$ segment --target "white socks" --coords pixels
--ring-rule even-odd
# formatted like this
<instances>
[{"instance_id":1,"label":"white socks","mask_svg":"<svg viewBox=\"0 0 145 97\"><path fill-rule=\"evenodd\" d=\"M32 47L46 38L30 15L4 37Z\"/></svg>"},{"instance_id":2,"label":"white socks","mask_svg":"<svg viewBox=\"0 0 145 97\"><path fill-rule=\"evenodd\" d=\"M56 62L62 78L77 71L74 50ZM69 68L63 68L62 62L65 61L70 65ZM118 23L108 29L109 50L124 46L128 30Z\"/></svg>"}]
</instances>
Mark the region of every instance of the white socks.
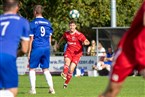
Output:
<instances>
[{"instance_id":1,"label":"white socks","mask_svg":"<svg viewBox=\"0 0 145 97\"><path fill-rule=\"evenodd\" d=\"M36 74L34 70L30 70L29 73L29 77L32 91L33 90L35 90L36 84ZM47 83L51 90L52 88L53 90L53 82L52 77L49 71L44 71L44 73ZM0 95L0 97L1 97L1 96Z\"/></svg>"},{"instance_id":2,"label":"white socks","mask_svg":"<svg viewBox=\"0 0 145 97\"><path fill-rule=\"evenodd\" d=\"M36 84L36 75L34 70L30 70L29 72L29 76L31 87L32 90L35 90Z\"/></svg>"},{"instance_id":3,"label":"white socks","mask_svg":"<svg viewBox=\"0 0 145 97\"><path fill-rule=\"evenodd\" d=\"M13 93L8 90L0 90L0 97L14 97Z\"/></svg>"},{"instance_id":4,"label":"white socks","mask_svg":"<svg viewBox=\"0 0 145 97\"><path fill-rule=\"evenodd\" d=\"M47 83L51 90L52 88L53 90L53 82L52 77L49 71L44 71L44 73Z\"/></svg>"}]
</instances>

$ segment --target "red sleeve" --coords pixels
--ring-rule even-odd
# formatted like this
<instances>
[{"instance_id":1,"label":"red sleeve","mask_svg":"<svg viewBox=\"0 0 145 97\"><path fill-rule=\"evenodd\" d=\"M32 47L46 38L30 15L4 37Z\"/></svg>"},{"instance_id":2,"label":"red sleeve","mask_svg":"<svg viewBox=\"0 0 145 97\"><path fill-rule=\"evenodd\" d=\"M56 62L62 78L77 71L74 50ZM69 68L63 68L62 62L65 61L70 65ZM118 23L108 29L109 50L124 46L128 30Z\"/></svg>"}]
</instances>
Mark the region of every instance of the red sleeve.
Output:
<instances>
[{"instance_id":1,"label":"red sleeve","mask_svg":"<svg viewBox=\"0 0 145 97\"><path fill-rule=\"evenodd\" d=\"M86 38L82 33L79 35L79 39L82 43L83 42L87 39Z\"/></svg>"}]
</instances>

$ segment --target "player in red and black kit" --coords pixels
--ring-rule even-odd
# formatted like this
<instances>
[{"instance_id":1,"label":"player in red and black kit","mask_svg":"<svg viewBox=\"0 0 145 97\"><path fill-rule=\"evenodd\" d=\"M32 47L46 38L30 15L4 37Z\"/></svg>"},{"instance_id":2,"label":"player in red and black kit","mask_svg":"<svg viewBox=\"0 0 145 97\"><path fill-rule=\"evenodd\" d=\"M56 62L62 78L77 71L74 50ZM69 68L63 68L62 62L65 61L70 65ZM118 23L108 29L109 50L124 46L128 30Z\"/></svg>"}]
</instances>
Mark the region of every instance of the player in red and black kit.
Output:
<instances>
[{"instance_id":1,"label":"player in red and black kit","mask_svg":"<svg viewBox=\"0 0 145 97\"><path fill-rule=\"evenodd\" d=\"M60 43L64 38L67 43L67 48L64 54L64 65L63 72L61 74L62 78L65 80L64 87L65 88L66 88L72 77L73 72L79 61L81 56L82 56L83 46L84 45L89 45L90 43L82 33L76 30L76 25L75 21L70 21L69 26L70 30L65 32L64 33L58 44L58 47Z\"/></svg>"},{"instance_id":2,"label":"player in red and black kit","mask_svg":"<svg viewBox=\"0 0 145 97\"><path fill-rule=\"evenodd\" d=\"M128 75L132 73L134 69L137 69L141 75L145 78L145 0L142 5L138 11L135 18L134 19L129 30L126 32L124 36L121 40L118 46L118 49L115 55L110 80L108 87L107 87L105 92L101 95L98 97L116 97L120 90L124 81Z\"/></svg>"}]
</instances>

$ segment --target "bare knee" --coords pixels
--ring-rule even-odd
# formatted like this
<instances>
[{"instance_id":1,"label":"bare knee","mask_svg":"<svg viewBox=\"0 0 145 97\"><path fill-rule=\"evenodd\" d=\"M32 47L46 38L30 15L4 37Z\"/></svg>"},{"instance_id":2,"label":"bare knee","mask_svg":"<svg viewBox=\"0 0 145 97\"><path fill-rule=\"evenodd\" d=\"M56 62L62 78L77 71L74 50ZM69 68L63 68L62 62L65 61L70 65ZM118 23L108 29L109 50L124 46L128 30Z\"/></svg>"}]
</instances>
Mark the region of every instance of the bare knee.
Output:
<instances>
[{"instance_id":1,"label":"bare knee","mask_svg":"<svg viewBox=\"0 0 145 97\"><path fill-rule=\"evenodd\" d=\"M71 62L71 60L69 58L65 58L64 61L65 61L65 65L68 65L69 66Z\"/></svg>"}]
</instances>

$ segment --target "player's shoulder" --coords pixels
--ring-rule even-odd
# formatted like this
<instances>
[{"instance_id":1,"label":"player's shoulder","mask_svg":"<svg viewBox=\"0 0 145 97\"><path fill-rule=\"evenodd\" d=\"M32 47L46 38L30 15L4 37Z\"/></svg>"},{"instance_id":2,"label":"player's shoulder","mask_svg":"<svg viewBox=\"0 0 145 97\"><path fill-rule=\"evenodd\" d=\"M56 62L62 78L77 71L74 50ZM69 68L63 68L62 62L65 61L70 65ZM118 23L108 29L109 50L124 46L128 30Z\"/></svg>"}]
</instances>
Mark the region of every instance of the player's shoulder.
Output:
<instances>
[{"instance_id":1,"label":"player's shoulder","mask_svg":"<svg viewBox=\"0 0 145 97\"><path fill-rule=\"evenodd\" d=\"M63 35L66 36L70 35L70 31L68 30L66 31L64 31Z\"/></svg>"},{"instance_id":2,"label":"player's shoulder","mask_svg":"<svg viewBox=\"0 0 145 97\"><path fill-rule=\"evenodd\" d=\"M48 19L44 18L43 17L44 21L51 23L50 22Z\"/></svg>"},{"instance_id":3,"label":"player's shoulder","mask_svg":"<svg viewBox=\"0 0 145 97\"><path fill-rule=\"evenodd\" d=\"M31 22L30 20L30 24L44 24L51 25L50 21L48 19L41 17L43 18L34 18Z\"/></svg>"},{"instance_id":4,"label":"player's shoulder","mask_svg":"<svg viewBox=\"0 0 145 97\"><path fill-rule=\"evenodd\" d=\"M20 19L20 20L23 24L27 23L28 25L29 21L27 19L22 16L18 15L17 15Z\"/></svg>"},{"instance_id":5,"label":"player's shoulder","mask_svg":"<svg viewBox=\"0 0 145 97\"><path fill-rule=\"evenodd\" d=\"M79 36L79 35L83 35L83 33L77 30L76 30L75 34Z\"/></svg>"},{"instance_id":6,"label":"player's shoulder","mask_svg":"<svg viewBox=\"0 0 145 97\"><path fill-rule=\"evenodd\" d=\"M83 34L79 31L77 29L75 33L79 35L79 34Z\"/></svg>"}]
</instances>

